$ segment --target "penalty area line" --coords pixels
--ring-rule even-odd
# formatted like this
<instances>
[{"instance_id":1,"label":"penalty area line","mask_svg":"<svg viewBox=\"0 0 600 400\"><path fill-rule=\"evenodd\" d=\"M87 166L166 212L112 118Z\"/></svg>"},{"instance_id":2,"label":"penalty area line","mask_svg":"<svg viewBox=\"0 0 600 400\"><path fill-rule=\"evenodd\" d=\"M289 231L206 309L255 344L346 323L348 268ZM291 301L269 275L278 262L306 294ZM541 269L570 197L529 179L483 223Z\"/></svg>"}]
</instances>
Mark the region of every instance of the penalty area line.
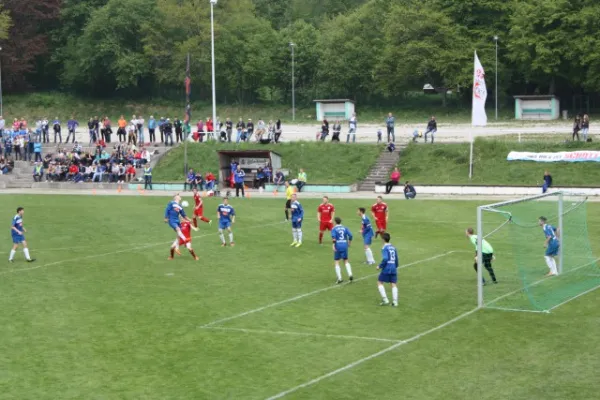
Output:
<instances>
[{"instance_id":1,"label":"penalty area line","mask_svg":"<svg viewBox=\"0 0 600 400\"><path fill-rule=\"evenodd\" d=\"M252 314L260 312L270 308L296 301L321 293L334 289L339 288L346 285L336 285L332 286L329 286L309 292L276 302L244 312L210 322L199 327L201 328L205 328L220 324ZM399 266L398 269L406 268L418 264L423 263L447 256L457 252L455 251L450 251L448 252L442 253L435 256L420 260L407 264ZM353 280L354 283L377 276L379 273L375 273Z\"/></svg>"},{"instance_id":2,"label":"penalty area line","mask_svg":"<svg viewBox=\"0 0 600 400\"><path fill-rule=\"evenodd\" d=\"M306 332L284 331L279 331L265 330L241 328L217 327L206 326L200 329L210 330L214 330L230 332L235 332L252 334L254 333L258 334L279 335L301 336L306 337L318 337L336 339L358 340L386 342L391 343L398 343L403 341L396 339L392 339L373 337L368 337L348 335L329 334L325 334Z\"/></svg>"},{"instance_id":3,"label":"penalty area line","mask_svg":"<svg viewBox=\"0 0 600 400\"><path fill-rule=\"evenodd\" d=\"M435 332L453 324L467 317L476 312L480 308L475 308L456 317L448 321L426 331L420 333L406 340L399 342L380 351L346 365L342 367L325 374L306 382L286 390L267 398L267 400L273 400L282 398L299 390L313 385L338 374L344 372L368 361L383 355L396 349L404 345L418 340L425 336Z\"/></svg>"}]
</instances>

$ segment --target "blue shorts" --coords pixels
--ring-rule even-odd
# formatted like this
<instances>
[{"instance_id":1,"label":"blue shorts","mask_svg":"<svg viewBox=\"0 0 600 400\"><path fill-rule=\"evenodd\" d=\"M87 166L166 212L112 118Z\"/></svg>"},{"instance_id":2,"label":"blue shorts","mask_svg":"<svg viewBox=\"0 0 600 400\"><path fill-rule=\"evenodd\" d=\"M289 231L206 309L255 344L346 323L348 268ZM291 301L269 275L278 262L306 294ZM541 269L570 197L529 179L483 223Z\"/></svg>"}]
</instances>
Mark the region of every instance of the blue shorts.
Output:
<instances>
[{"instance_id":1,"label":"blue shorts","mask_svg":"<svg viewBox=\"0 0 600 400\"><path fill-rule=\"evenodd\" d=\"M558 255L560 247L560 245L558 244L549 244L545 252L545 256L549 256L553 257Z\"/></svg>"},{"instance_id":2,"label":"blue shorts","mask_svg":"<svg viewBox=\"0 0 600 400\"><path fill-rule=\"evenodd\" d=\"M382 272L379 275L378 280L379 282L388 283L397 283L397 274L389 274Z\"/></svg>"},{"instance_id":3,"label":"blue shorts","mask_svg":"<svg viewBox=\"0 0 600 400\"><path fill-rule=\"evenodd\" d=\"M24 242L25 240L25 239L24 235L22 235L12 234L13 245L14 244L20 244Z\"/></svg>"},{"instance_id":4,"label":"blue shorts","mask_svg":"<svg viewBox=\"0 0 600 400\"><path fill-rule=\"evenodd\" d=\"M219 229L224 230L222 229L227 229L231 227L231 221L225 220L219 220Z\"/></svg>"},{"instance_id":5,"label":"blue shorts","mask_svg":"<svg viewBox=\"0 0 600 400\"><path fill-rule=\"evenodd\" d=\"M372 243L373 234L369 234L367 235L363 235L363 241L364 245L371 245Z\"/></svg>"},{"instance_id":6,"label":"blue shorts","mask_svg":"<svg viewBox=\"0 0 600 400\"><path fill-rule=\"evenodd\" d=\"M292 221L292 228L295 229L301 229L302 227L302 221L298 222L296 221Z\"/></svg>"},{"instance_id":7,"label":"blue shorts","mask_svg":"<svg viewBox=\"0 0 600 400\"><path fill-rule=\"evenodd\" d=\"M177 231L178 227L180 230L181 226L179 222L169 221L169 225L173 230Z\"/></svg>"},{"instance_id":8,"label":"blue shorts","mask_svg":"<svg viewBox=\"0 0 600 400\"><path fill-rule=\"evenodd\" d=\"M335 261L342 260L347 260L348 258L348 251L346 250L337 250L335 251L334 252L334 259Z\"/></svg>"}]
</instances>

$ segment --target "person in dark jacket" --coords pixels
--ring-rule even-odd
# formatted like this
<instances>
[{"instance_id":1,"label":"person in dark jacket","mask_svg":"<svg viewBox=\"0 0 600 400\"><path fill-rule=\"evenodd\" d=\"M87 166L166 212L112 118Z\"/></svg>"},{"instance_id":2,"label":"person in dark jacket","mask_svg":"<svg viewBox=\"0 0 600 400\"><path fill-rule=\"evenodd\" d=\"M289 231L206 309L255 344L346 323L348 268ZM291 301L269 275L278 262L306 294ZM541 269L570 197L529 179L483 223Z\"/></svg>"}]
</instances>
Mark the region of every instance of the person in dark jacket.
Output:
<instances>
[{"instance_id":1,"label":"person in dark jacket","mask_svg":"<svg viewBox=\"0 0 600 400\"><path fill-rule=\"evenodd\" d=\"M424 139L426 143L427 141L427 136L430 132L431 134L431 142L433 145L434 141L435 134L437 131L437 124L436 120L434 116L433 115L428 123L427 128L424 134Z\"/></svg>"},{"instance_id":2,"label":"person in dark jacket","mask_svg":"<svg viewBox=\"0 0 600 400\"><path fill-rule=\"evenodd\" d=\"M546 193L548 189L552 186L552 177L547 169L544 173L543 181L544 181L542 188L544 194L545 193Z\"/></svg>"},{"instance_id":3,"label":"person in dark jacket","mask_svg":"<svg viewBox=\"0 0 600 400\"><path fill-rule=\"evenodd\" d=\"M404 187L404 194L406 199L414 199L416 196L416 191L414 187L408 182L410 181L406 181Z\"/></svg>"}]
</instances>

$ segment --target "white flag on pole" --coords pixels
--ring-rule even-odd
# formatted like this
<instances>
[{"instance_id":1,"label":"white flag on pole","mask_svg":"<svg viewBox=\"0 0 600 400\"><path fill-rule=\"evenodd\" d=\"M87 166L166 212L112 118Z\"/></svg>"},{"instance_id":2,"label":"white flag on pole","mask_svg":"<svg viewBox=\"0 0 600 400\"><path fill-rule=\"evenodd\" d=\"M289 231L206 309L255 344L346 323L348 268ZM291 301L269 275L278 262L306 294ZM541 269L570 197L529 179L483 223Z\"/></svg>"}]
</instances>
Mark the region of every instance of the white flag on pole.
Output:
<instances>
[{"instance_id":1,"label":"white flag on pole","mask_svg":"<svg viewBox=\"0 0 600 400\"><path fill-rule=\"evenodd\" d=\"M485 72L475 51L474 58L474 69L473 90L472 113L472 126L487 126L487 116L485 110L485 105L487 97L487 92L485 80Z\"/></svg>"}]
</instances>

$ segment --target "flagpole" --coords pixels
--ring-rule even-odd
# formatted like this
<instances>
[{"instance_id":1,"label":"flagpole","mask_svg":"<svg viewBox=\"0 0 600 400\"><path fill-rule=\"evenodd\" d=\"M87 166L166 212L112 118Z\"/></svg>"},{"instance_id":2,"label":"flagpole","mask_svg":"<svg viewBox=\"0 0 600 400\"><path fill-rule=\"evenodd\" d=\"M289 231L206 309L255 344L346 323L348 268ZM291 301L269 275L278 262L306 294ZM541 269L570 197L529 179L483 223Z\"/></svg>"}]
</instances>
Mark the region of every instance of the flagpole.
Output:
<instances>
[{"instance_id":1,"label":"flagpole","mask_svg":"<svg viewBox=\"0 0 600 400\"><path fill-rule=\"evenodd\" d=\"M185 85L186 101L185 118L187 119L187 123L190 124L191 122L191 115L190 92L190 87L191 83L190 80L190 55L188 51L187 55L186 72ZM188 138L187 133L184 139L184 177L187 176L188 166L188 153L187 155Z\"/></svg>"},{"instance_id":2,"label":"flagpole","mask_svg":"<svg viewBox=\"0 0 600 400\"><path fill-rule=\"evenodd\" d=\"M471 129L470 131L470 147L469 166L469 180L473 179L472 178L473 172L473 153L474 149L473 140L473 133Z\"/></svg>"}]
</instances>

